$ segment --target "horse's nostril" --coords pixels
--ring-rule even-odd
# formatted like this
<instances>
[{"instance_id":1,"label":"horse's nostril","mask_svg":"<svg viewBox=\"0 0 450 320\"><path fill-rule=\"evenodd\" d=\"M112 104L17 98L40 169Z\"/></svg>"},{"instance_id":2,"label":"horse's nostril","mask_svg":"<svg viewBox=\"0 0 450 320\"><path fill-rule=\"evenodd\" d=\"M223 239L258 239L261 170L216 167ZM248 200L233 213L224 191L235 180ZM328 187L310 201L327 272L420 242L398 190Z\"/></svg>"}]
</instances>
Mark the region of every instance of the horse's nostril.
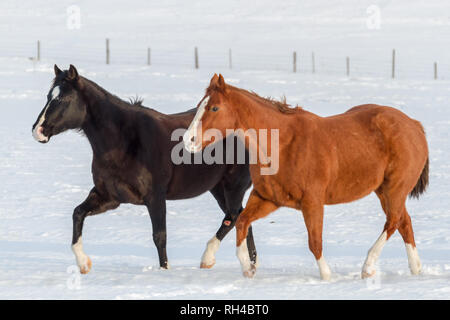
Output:
<instances>
[{"instance_id":1,"label":"horse's nostril","mask_svg":"<svg viewBox=\"0 0 450 320\"><path fill-rule=\"evenodd\" d=\"M191 142L195 142L195 136L192 136L190 140Z\"/></svg>"}]
</instances>

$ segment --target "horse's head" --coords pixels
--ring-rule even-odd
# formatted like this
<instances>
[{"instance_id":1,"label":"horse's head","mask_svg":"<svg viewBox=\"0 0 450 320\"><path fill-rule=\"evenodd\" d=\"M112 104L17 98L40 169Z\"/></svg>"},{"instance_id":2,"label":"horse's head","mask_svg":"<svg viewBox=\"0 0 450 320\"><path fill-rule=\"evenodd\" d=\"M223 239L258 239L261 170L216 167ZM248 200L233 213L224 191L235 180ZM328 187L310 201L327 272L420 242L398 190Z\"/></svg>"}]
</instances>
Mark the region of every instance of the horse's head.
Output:
<instances>
[{"instance_id":1,"label":"horse's head","mask_svg":"<svg viewBox=\"0 0 450 320\"><path fill-rule=\"evenodd\" d=\"M72 64L68 70L62 71L55 64L54 68L55 74L55 78L47 96L47 102L37 119L32 128L33 137L39 142L44 143L48 142L51 136L58 134L69 129L75 129L79 128L83 125L86 115L86 105L81 96L79 91L80 87L80 78L76 69Z\"/></svg>"},{"instance_id":2,"label":"horse's head","mask_svg":"<svg viewBox=\"0 0 450 320\"><path fill-rule=\"evenodd\" d=\"M237 129L237 115L229 98L229 89L225 83L223 76L215 74L212 79L205 95L199 103L196 114L183 138L186 149L192 152L198 152L209 144L214 142L211 138L211 130L219 131L222 137L227 137L227 129Z\"/></svg>"}]
</instances>

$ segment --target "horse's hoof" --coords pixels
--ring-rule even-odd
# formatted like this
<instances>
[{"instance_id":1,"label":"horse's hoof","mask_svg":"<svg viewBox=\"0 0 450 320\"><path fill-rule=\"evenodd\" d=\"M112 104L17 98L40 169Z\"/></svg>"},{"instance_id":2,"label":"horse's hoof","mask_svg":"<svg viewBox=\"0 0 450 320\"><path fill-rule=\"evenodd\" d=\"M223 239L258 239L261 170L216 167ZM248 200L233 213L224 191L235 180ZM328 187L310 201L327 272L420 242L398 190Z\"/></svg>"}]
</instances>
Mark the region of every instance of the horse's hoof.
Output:
<instances>
[{"instance_id":1,"label":"horse's hoof","mask_svg":"<svg viewBox=\"0 0 450 320\"><path fill-rule=\"evenodd\" d=\"M362 271L361 275L362 279L365 279L373 277L375 275L376 271L375 270L371 272L366 271Z\"/></svg>"},{"instance_id":2,"label":"horse's hoof","mask_svg":"<svg viewBox=\"0 0 450 320\"><path fill-rule=\"evenodd\" d=\"M168 262L165 266L160 266L160 269L163 270L169 270L170 268L170 266Z\"/></svg>"},{"instance_id":3,"label":"horse's hoof","mask_svg":"<svg viewBox=\"0 0 450 320\"><path fill-rule=\"evenodd\" d=\"M208 264L203 262L200 264L200 268L203 269L211 269L215 264L216 263Z\"/></svg>"},{"instance_id":4,"label":"horse's hoof","mask_svg":"<svg viewBox=\"0 0 450 320\"><path fill-rule=\"evenodd\" d=\"M89 273L92 267L92 262L90 258L88 256L87 259L86 263L82 266L80 266L80 272L81 274L85 274Z\"/></svg>"},{"instance_id":5,"label":"horse's hoof","mask_svg":"<svg viewBox=\"0 0 450 320\"><path fill-rule=\"evenodd\" d=\"M244 277L249 278L253 278L256 272L256 268L255 265L252 264L250 270L247 270L243 272Z\"/></svg>"}]
</instances>

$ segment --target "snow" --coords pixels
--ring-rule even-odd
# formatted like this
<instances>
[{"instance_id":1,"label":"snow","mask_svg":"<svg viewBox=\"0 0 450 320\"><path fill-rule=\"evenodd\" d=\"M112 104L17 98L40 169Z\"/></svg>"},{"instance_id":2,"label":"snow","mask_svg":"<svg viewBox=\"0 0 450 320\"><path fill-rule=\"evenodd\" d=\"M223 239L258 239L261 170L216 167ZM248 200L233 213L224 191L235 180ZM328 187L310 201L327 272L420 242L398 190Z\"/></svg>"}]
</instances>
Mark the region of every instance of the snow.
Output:
<instances>
[{"instance_id":1,"label":"snow","mask_svg":"<svg viewBox=\"0 0 450 320\"><path fill-rule=\"evenodd\" d=\"M446 63L449 41L435 41L448 35L450 30L449 3L444 1L347 1L331 6L325 1L286 1L281 5L269 0L240 7L240 1L215 2L207 0L155 2L142 1L112 2L80 2L82 27L78 30L67 30L66 9L72 1L4 1L0 5L0 108L0 220L0 298L7 299L382 299L450 299L450 185L448 136L450 124L450 68ZM285 94L288 102L324 116L339 113L361 103L376 103L394 106L422 122L426 130L430 152L430 188L420 200L408 200L407 207L412 219L417 245L423 266L423 275L410 276L405 247L398 232L388 241L379 259L377 278L363 281L359 276L367 252L381 233L385 219L377 198L372 195L353 203L325 207L324 255L332 271L331 282L321 281L316 263L308 248L306 231L300 211L284 208L253 224L260 266L254 279L243 279L236 255L234 230L225 238L217 254L215 267L209 270L199 269L202 253L221 223L223 215L212 196L205 194L194 199L167 202L168 252L171 270L159 270L156 249L151 238L151 224L145 207L127 205L86 220L83 235L84 250L92 258L93 268L88 275L79 276L71 248L73 209L84 200L93 185L90 170L91 150L86 138L72 131L54 137L45 146L32 139L31 127L45 104L55 62L64 70L72 62L80 73L123 99L138 95L144 98L144 104L167 113L183 111L198 104L213 72L222 72L226 81L266 96L280 97ZM291 72L292 50L299 50L309 62L311 50L316 52L317 74L311 74L308 66L301 65L297 74ZM366 9L371 4L380 5L382 17L381 30L368 30L365 23ZM345 77L345 66L331 67L335 61L343 61L347 54L356 65L350 77ZM396 47L398 63L398 79L390 80L390 53ZM104 65L104 37L111 37L112 65ZM30 61L37 38L42 41L42 62ZM201 69L193 71L193 47L199 45ZM432 80L432 64L439 60L440 80ZM146 47L152 44L152 66L146 66ZM233 70L227 69L229 47L233 49Z\"/></svg>"}]
</instances>

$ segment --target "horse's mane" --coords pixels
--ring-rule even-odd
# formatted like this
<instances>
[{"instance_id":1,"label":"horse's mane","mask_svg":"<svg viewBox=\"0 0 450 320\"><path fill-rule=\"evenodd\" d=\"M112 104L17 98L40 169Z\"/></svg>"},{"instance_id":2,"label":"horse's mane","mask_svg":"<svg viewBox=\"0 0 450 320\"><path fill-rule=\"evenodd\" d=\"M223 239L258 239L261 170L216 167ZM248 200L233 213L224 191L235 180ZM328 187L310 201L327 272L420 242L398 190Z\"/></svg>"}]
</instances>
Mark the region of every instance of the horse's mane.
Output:
<instances>
[{"instance_id":1,"label":"horse's mane","mask_svg":"<svg viewBox=\"0 0 450 320\"><path fill-rule=\"evenodd\" d=\"M83 77L85 84L88 84L96 90L107 96L111 99L116 100L115 102L120 104L124 104L133 107L140 107L148 109L143 104L144 99L138 96L132 97L128 99L129 101L122 100L121 98L111 93L93 81L89 79Z\"/></svg>"},{"instance_id":2,"label":"horse's mane","mask_svg":"<svg viewBox=\"0 0 450 320\"><path fill-rule=\"evenodd\" d=\"M140 97L136 95L137 96L129 98L129 103L133 106L138 106L143 107L143 100L144 102L143 98Z\"/></svg>"},{"instance_id":3,"label":"horse's mane","mask_svg":"<svg viewBox=\"0 0 450 320\"><path fill-rule=\"evenodd\" d=\"M281 100L277 100L271 97L263 97L259 95L253 91L250 91L229 85L227 83L227 88L230 88L248 96L254 99L256 99L260 102L285 114L293 114L303 109L298 105L292 109L286 101L286 97L282 96ZM207 89L208 90L220 90L214 86Z\"/></svg>"},{"instance_id":4,"label":"horse's mane","mask_svg":"<svg viewBox=\"0 0 450 320\"><path fill-rule=\"evenodd\" d=\"M287 104L285 95L281 97L281 100L277 100L271 97L262 97L253 91L249 91L243 90L245 91L258 99L262 100L267 103L279 110L279 111L283 113L288 114L296 113L301 107L297 106L293 108L291 108L289 104Z\"/></svg>"}]
</instances>

